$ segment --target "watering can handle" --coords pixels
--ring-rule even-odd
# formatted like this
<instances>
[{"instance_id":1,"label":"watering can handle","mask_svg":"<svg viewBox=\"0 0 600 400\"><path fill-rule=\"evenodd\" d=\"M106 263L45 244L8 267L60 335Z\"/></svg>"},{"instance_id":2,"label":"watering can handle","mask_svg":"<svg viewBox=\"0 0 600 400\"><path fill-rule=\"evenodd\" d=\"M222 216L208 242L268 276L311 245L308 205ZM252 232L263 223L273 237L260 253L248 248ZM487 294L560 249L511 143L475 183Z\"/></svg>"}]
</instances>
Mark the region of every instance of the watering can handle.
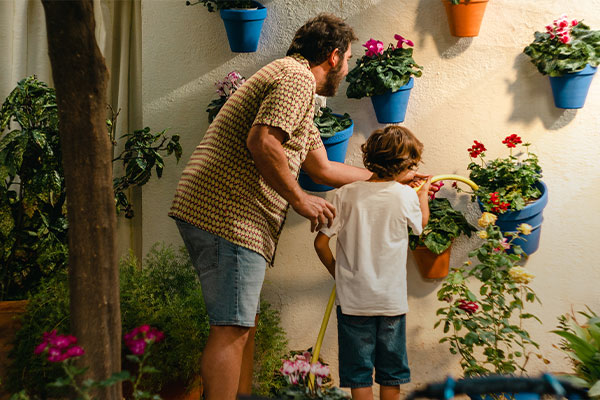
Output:
<instances>
[{"instance_id":1,"label":"watering can handle","mask_svg":"<svg viewBox=\"0 0 600 400\"><path fill-rule=\"evenodd\" d=\"M330 296L317 340L313 350L313 354L311 360L311 365L316 363L318 360L321 347L331 312L335 301L336 293L334 283ZM469 179L458 175L448 174L444 175L439 175L433 176L431 181L432 183L444 180L452 180L461 182L467 184L474 190L478 190L478 185ZM309 387L313 389L315 376L311 373L309 376ZM423 183L414 189L418 191L424 184Z\"/></svg>"}]
</instances>

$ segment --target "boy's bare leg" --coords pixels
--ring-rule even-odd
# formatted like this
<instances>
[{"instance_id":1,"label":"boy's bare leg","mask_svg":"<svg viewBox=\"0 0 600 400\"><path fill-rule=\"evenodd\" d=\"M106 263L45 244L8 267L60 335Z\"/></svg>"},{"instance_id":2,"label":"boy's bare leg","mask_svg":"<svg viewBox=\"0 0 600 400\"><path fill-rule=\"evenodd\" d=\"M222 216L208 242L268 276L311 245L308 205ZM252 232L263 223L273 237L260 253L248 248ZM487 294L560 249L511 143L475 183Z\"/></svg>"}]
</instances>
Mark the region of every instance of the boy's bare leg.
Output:
<instances>
[{"instance_id":1,"label":"boy's bare leg","mask_svg":"<svg viewBox=\"0 0 600 400\"><path fill-rule=\"evenodd\" d=\"M249 329L248 339L244 348L242 360L238 392L239 395L250 395L252 391L253 368L254 362L255 337L259 315L257 314L255 318L255 326Z\"/></svg>"},{"instance_id":2,"label":"boy's bare leg","mask_svg":"<svg viewBox=\"0 0 600 400\"><path fill-rule=\"evenodd\" d=\"M235 326L211 326L206 346L201 361L201 373L203 381L204 391L205 400L235 400L237 395L244 348L247 342L250 328Z\"/></svg>"},{"instance_id":3,"label":"boy's bare leg","mask_svg":"<svg viewBox=\"0 0 600 400\"><path fill-rule=\"evenodd\" d=\"M352 399L355 400L373 400L373 394L372 387L363 387L359 388L352 388L351 391Z\"/></svg>"},{"instance_id":4,"label":"boy's bare leg","mask_svg":"<svg viewBox=\"0 0 600 400\"><path fill-rule=\"evenodd\" d=\"M380 388L380 399L383 400L399 400L400 398L400 385L394 386L385 386L381 385Z\"/></svg>"}]
</instances>

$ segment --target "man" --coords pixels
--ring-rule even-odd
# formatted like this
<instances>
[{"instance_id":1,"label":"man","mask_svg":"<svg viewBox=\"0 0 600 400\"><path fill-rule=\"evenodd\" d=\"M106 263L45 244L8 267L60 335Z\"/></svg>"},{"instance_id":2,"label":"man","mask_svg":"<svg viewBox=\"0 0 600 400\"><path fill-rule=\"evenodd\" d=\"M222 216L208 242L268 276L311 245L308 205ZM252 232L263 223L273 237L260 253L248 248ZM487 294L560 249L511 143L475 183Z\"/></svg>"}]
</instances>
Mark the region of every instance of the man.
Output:
<instances>
[{"instance_id":1,"label":"man","mask_svg":"<svg viewBox=\"0 0 600 400\"><path fill-rule=\"evenodd\" d=\"M193 154L181 177L170 213L175 220L200 278L210 322L210 331L201 366L206 399L235 399L237 393L250 394L251 386L255 327L258 315L259 297L267 264L271 264L289 204L299 214L311 221L311 232L332 223L335 213L333 205L321 198L307 194L298 185L297 176L301 166L315 182L337 187L358 180L366 180L371 175L367 170L329 161L318 132L313 122L313 101L315 93L333 97L343 77L348 73L348 61L351 56L351 42L357 40L352 28L339 18L328 14L320 14L300 28L294 38L285 58L274 61L261 69L236 91L222 108Z\"/></svg>"}]
</instances>

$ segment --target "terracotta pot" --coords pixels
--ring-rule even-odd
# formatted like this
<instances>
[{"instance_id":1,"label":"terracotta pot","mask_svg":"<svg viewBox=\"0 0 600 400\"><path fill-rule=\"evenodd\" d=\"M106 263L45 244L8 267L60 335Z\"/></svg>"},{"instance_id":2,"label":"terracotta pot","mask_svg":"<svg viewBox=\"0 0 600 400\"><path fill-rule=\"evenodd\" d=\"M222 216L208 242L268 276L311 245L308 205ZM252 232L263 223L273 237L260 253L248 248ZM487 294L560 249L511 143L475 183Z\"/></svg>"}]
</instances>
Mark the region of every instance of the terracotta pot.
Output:
<instances>
[{"instance_id":1,"label":"terracotta pot","mask_svg":"<svg viewBox=\"0 0 600 400\"><path fill-rule=\"evenodd\" d=\"M201 377L197 377L189 387L184 386L179 383L172 383L164 386L160 393L161 398L164 400L198 400L202 399L203 390L202 379Z\"/></svg>"},{"instance_id":2,"label":"terracotta pot","mask_svg":"<svg viewBox=\"0 0 600 400\"><path fill-rule=\"evenodd\" d=\"M439 255L434 253L424 246L418 246L412 252L420 271L421 275L424 279L438 279L445 278L449 272L449 263L452 245Z\"/></svg>"},{"instance_id":3,"label":"terracotta pot","mask_svg":"<svg viewBox=\"0 0 600 400\"><path fill-rule=\"evenodd\" d=\"M442 0L445 6L447 16L451 34L458 37L473 37L478 36L482 20L488 0L461 0L460 4L454 5L448 0Z\"/></svg>"},{"instance_id":4,"label":"terracotta pot","mask_svg":"<svg viewBox=\"0 0 600 400\"><path fill-rule=\"evenodd\" d=\"M9 364L8 354L11 350L15 336L21 325L19 318L25 312L28 301L26 300L22 300L18 301L6 301L0 302L0 382L5 382L6 378L5 374ZM2 391L2 385L0 385L0 400L8 399L10 395Z\"/></svg>"}]
</instances>

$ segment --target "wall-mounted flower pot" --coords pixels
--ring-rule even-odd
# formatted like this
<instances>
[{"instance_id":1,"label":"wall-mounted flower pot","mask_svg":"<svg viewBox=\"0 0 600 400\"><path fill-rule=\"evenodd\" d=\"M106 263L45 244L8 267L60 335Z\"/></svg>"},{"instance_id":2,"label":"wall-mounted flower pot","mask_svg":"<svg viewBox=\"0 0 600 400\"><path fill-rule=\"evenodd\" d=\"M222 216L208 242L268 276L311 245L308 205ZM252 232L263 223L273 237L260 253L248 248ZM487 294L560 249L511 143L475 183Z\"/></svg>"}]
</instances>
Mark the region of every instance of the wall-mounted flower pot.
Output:
<instances>
[{"instance_id":1,"label":"wall-mounted flower pot","mask_svg":"<svg viewBox=\"0 0 600 400\"><path fill-rule=\"evenodd\" d=\"M225 26L230 47L232 52L256 52L263 24L267 14L267 10L262 4L255 2L256 9L221 9L220 14Z\"/></svg>"},{"instance_id":2,"label":"wall-mounted flower pot","mask_svg":"<svg viewBox=\"0 0 600 400\"><path fill-rule=\"evenodd\" d=\"M588 64L582 71L567 74L557 77L549 77L552 90L554 97L554 103L557 108L570 109L578 109L583 107L584 105L589 88L595 73L598 67L593 67Z\"/></svg>"},{"instance_id":3,"label":"wall-mounted flower pot","mask_svg":"<svg viewBox=\"0 0 600 400\"><path fill-rule=\"evenodd\" d=\"M393 123L399 123L404 121L411 90L414 85L414 79L411 77L408 83L400 88L395 92L388 91L386 94L372 96L371 99L376 115L377 121L382 124Z\"/></svg>"},{"instance_id":4,"label":"wall-mounted flower pot","mask_svg":"<svg viewBox=\"0 0 600 400\"><path fill-rule=\"evenodd\" d=\"M412 252L422 277L425 279L438 279L445 278L449 272L449 265L452 246L448 247L445 251L438 255L431 251L425 246L417 246Z\"/></svg>"},{"instance_id":5,"label":"wall-mounted flower pot","mask_svg":"<svg viewBox=\"0 0 600 400\"><path fill-rule=\"evenodd\" d=\"M496 224L505 235L508 232L516 232L518 228L523 222L532 226L532 232L528 235L522 235L512 243L515 245L519 245L526 254L530 255L538 250L541 232L541 227L543 220L543 211L548 201L548 192L547 187L543 182L539 182L538 187L541 192L540 198L518 211L508 211L499 215ZM478 198L479 207L483 212L483 206Z\"/></svg>"},{"instance_id":6,"label":"wall-mounted flower pot","mask_svg":"<svg viewBox=\"0 0 600 400\"><path fill-rule=\"evenodd\" d=\"M473 37L478 36L488 0L461 0L459 4L455 5L448 0L442 0L445 7L451 34L458 37Z\"/></svg>"},{"instance_id":7,"label":"wall-mounted flower pot","mask_svg":"<svg viewBox=\"0 0 600 400\"><path fill-rule=\"evenodd\" d=\"M353 121L352 124L347 128L330 137L322 139L329 160L344 163L349 140L353 133ZM307 191L320 192L328 191L335 188L325 185L317 184L302 170L300 170L298 181L301 187ZM340 116L342 115L334 114L336 115Z\"/></svg>"}]
</instances>

